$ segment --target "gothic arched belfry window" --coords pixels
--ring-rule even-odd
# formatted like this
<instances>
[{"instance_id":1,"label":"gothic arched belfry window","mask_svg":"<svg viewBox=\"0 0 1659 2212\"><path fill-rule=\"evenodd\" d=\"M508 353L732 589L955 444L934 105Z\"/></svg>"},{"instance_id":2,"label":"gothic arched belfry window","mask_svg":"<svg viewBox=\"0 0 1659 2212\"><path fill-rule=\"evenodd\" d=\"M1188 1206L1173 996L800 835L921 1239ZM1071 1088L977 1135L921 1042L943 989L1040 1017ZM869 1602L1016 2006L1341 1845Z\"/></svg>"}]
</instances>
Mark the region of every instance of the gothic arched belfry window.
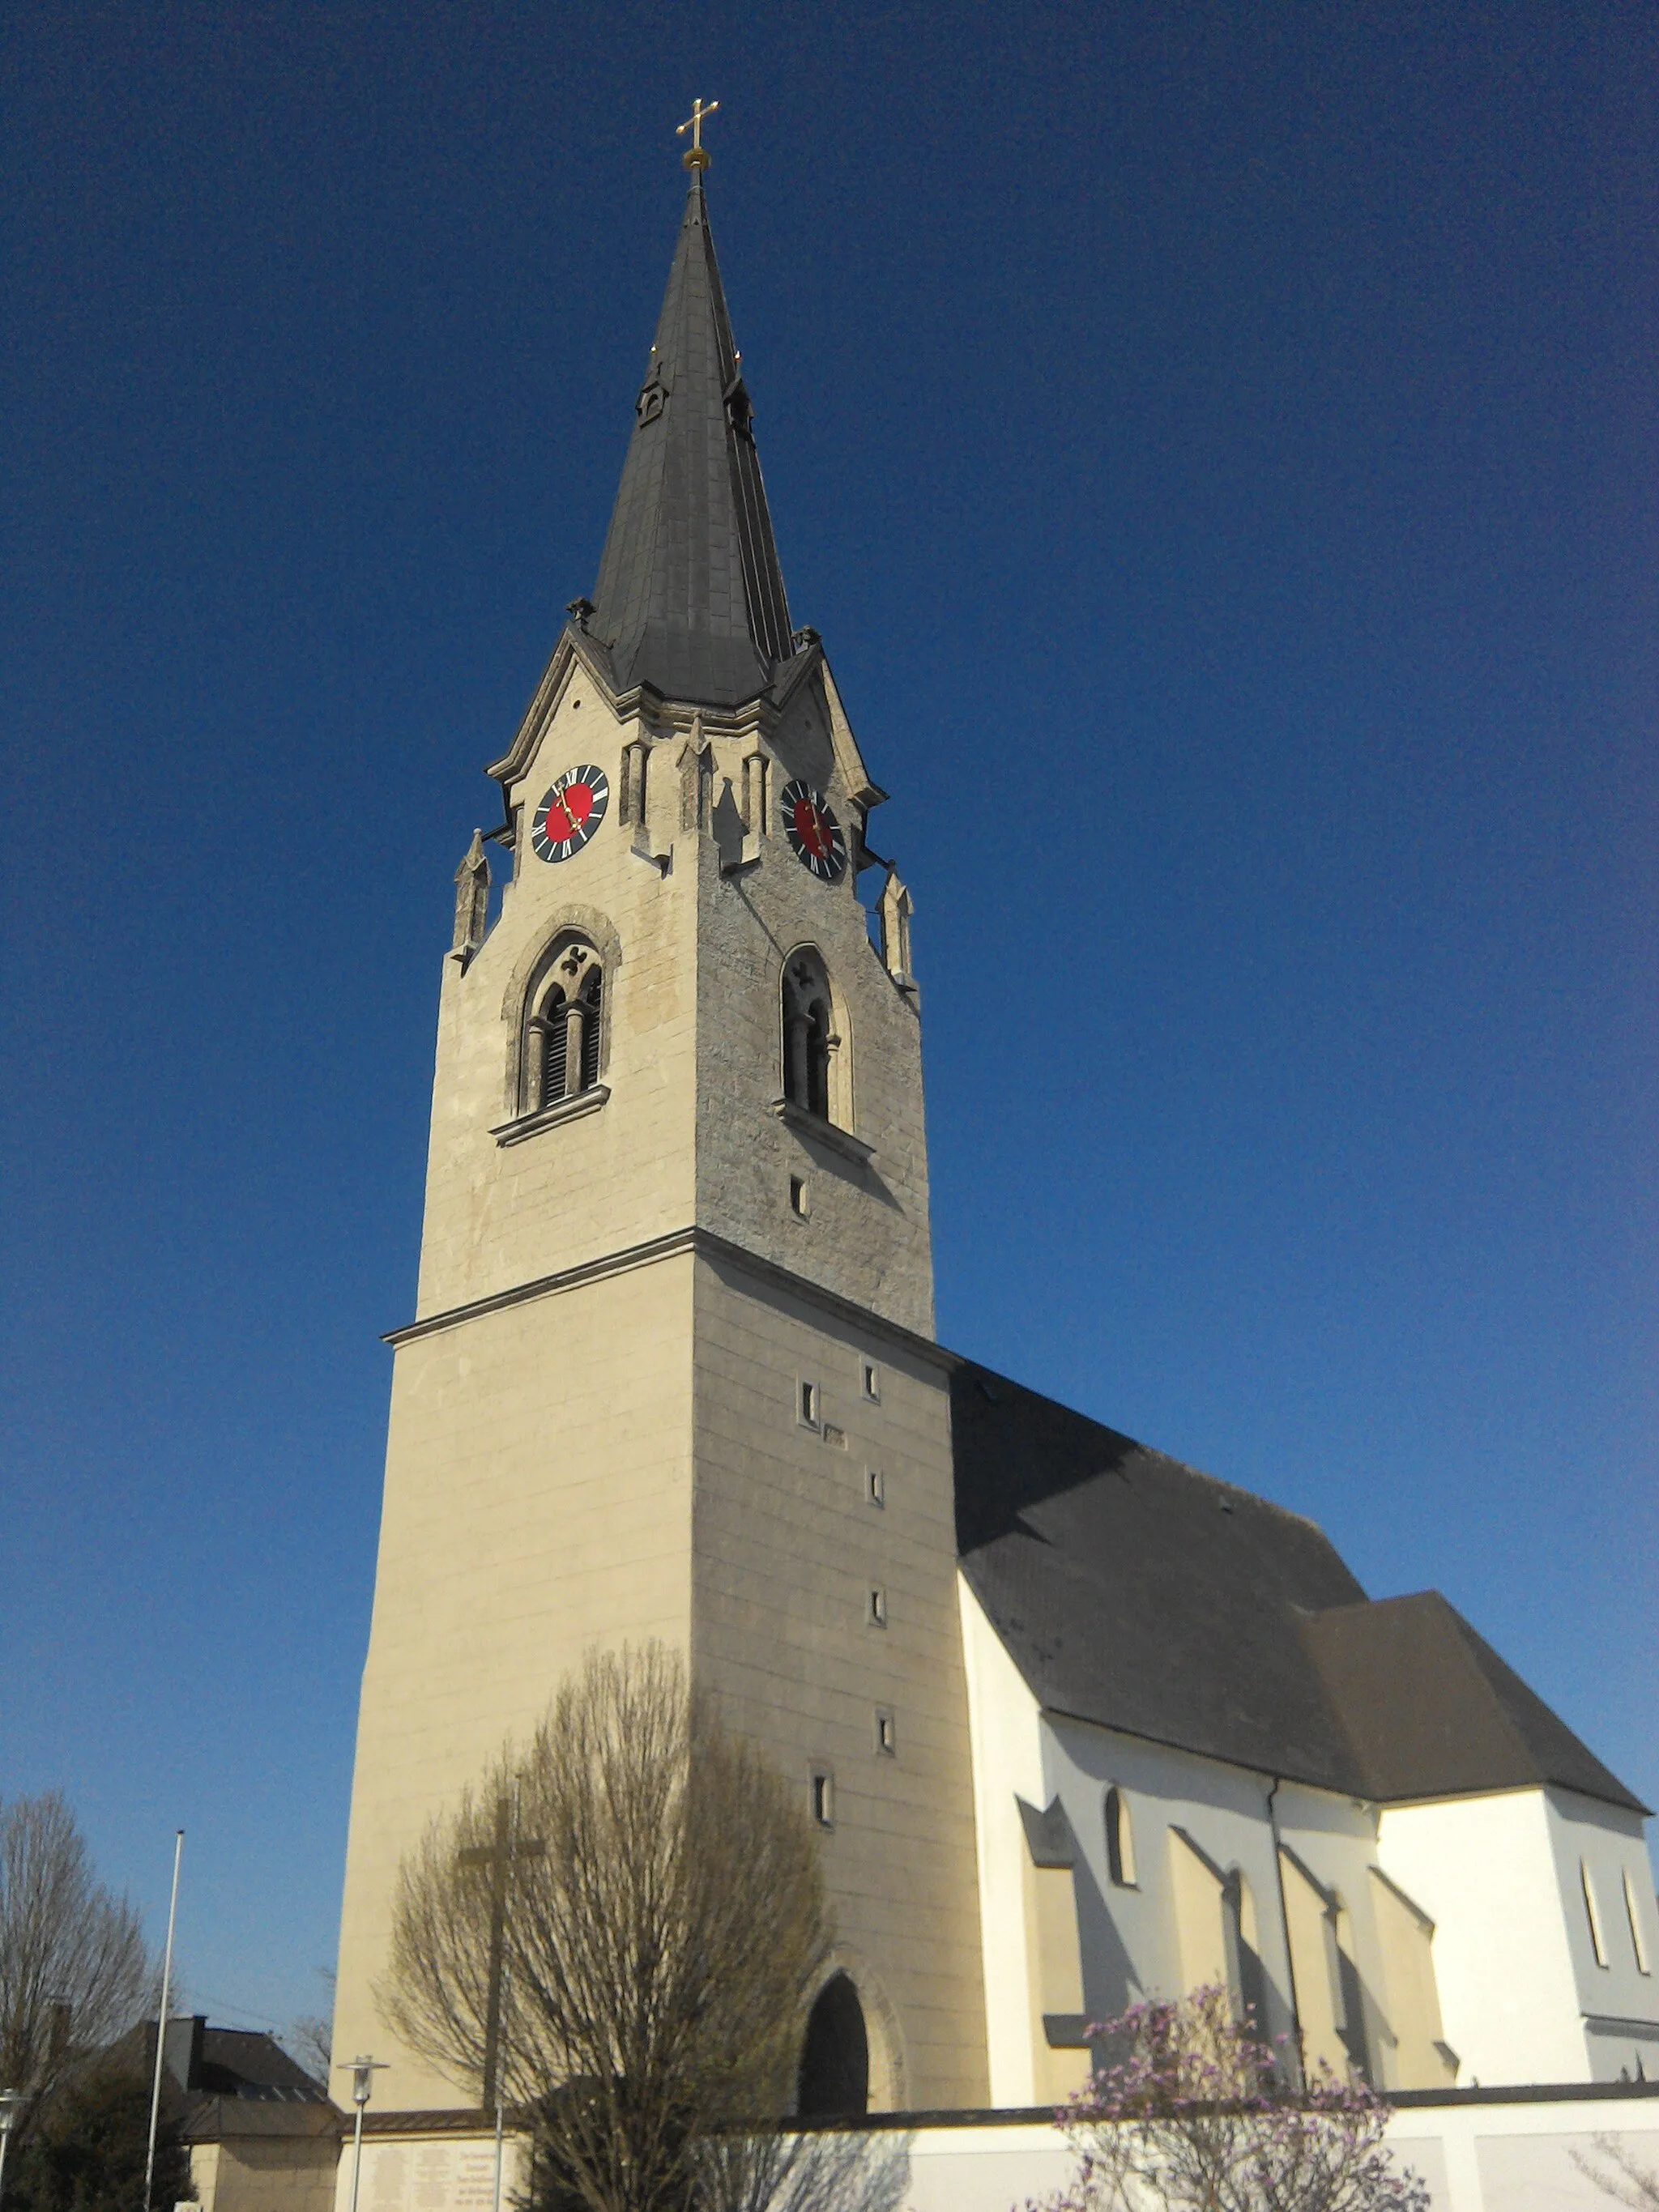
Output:
<instances>
[{"instance_id":1,"label":"gothic arched belfry window","mask_svg":"<svg viewBox=\"0 0 1659 2212\"><path fill-rule=\"evenodd\" d=\"M594 947L584 939L571 937L562 943L538 990L532 995L524 1056L526 1110L534 1111L593 1088L599 1079L604 980L603 965Z\"/></svg>"},{"instance_id":2,"label":"gothic arched belfry window","mask_svg":"<svg viewBox=\"0 0 1659 2212\"><path fill-rule=\"evenodd\" d=\"M783 1097L789 1103L826 1121L831 1119L831 1055L841 1041L834 1035L831 991L823 960L810 946L793 953L785 964L782 991Z\"/></svg>"}]
</instances>

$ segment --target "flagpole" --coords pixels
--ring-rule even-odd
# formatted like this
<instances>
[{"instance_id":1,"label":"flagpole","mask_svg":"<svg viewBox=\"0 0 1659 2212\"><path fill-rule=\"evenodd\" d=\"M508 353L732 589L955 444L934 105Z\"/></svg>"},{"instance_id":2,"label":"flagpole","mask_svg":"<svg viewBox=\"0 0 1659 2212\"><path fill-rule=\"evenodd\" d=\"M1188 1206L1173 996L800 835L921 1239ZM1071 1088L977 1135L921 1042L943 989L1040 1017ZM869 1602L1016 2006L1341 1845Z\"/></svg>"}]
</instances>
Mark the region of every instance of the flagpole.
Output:
<instances>
[{"instance_id":1,"label":"flagpole","mask_svg":"<svg viewBox=\"0 0 1659 2212\"><path fill-rule=\"evenodd\" d=\"M150 2212L165 2049L165 2039L170 2000L171 1977L184 1830L176 1831L169 1910L164 1959L147 2150L143 2212Z\"/></svg>"}]
</instances>

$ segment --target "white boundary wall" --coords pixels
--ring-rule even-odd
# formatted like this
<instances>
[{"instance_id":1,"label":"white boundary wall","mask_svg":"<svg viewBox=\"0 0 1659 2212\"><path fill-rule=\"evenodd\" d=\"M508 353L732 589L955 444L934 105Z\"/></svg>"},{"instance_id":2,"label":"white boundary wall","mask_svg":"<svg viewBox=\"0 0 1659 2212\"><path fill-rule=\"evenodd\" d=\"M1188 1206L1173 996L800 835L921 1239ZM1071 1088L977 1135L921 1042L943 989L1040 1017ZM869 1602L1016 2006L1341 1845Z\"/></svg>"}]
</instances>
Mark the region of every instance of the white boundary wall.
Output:
<instances>
[{"instance_id":1,"label":"white boundary wall","mask_svg":"<svg viewBox=\"0 0 1659 2212\"><path fill-rule=\"evenodd\" d=\"M1611 2204L1573 2165L1572 2152L1591 2153L1597 2136L1614 2137L1644 2164L1659 2173L1659 2083L1642 2090L1579 2089L1519 2100L1498 2093L1459 2093L1395 2110L1388 2138L1430 2187L1432 2212L1610 2212ZM952 2124L925 2122L908 2132L909 2184L903 2212L1013 2212L1060 2189L1073 2171L1073 2154L1053 2124L1020 2115ZM493 2143L489 2136L438 2129L366 2138L360 2212L489 2212L493 2191ZM337 2212L349 2212L353 2148L349 2135L342 2147ZM509 2206L519 2172L514 2145L508 2143L503 2207Z\"/></svg>"},{"instance_id":2,"label":"white boundary wall","mask_svg":"<svg viewBox=\"0 0 1659 2212\"><path fill-rule=\"evenodd\" d=\"M1659 2086L1650 2096L1512 2103L1478 2102L1419 2106L1396 2111L1388 2133L1402 2161L1429 2185L1432 2212L1612 2212L1612 2203L1573 2166L1571 2152L1590 2153L1597 2135L1615 2136L1640 2160L1659 2173ZM1012 2212L1062 2186L1073 2170L1072 2154L1053 2127L1025 2122L1006 2126L930 2127L917 2130L910 2148L911 2178L905 2212Z\"/></svg>"}]
</instances>

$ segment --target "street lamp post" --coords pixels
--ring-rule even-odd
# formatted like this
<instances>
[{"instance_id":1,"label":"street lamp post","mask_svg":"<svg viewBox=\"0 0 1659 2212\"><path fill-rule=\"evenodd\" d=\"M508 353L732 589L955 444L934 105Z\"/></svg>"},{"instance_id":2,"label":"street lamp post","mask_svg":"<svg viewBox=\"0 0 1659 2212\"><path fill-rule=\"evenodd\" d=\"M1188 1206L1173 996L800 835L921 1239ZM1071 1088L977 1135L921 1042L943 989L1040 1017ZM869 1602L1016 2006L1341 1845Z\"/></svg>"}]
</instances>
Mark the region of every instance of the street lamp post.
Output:
<instances>
[{"instance_id":1,"label":"street lamp post","mask_svg":"<svg viewBox=\"0 0 1659 2212\"><path fill-rule=\"evenodd\" d=\"M353 2075L352 2096L356 2110L354 2130L354 2166L351 2196L351 2212L358 2212L362 2165L362 2136L365 2109L371 2098L373 2071L384 2070L388 2062L377 2062L369 2056L361 2054L349 2062L340 2062L337 2070L350 2070Z\"/></svg>"},{"instance_id":2,"label":"street lamp post","mask_svg":"<svg viewBox=\"0 0 1659 2212\"><path fill-rule=\"evenodd\" d=\"M22 2101L21 2094L15 2090L0 2091L0 2201L3 2198L4 2171L10 2134Z\"/></svg>"}]
</instances>

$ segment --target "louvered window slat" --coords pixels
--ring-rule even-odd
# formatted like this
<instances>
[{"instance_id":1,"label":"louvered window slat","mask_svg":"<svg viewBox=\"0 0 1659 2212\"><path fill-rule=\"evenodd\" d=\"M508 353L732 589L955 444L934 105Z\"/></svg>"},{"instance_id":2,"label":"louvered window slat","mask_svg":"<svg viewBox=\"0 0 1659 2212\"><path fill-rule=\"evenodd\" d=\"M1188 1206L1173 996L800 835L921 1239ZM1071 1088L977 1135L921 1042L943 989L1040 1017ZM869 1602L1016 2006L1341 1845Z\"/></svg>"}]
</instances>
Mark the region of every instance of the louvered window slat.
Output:
<instances>
[{"instance_id":1,"label":"louvered window slat","mask_svg":"<svg viewBox=\"0 0 1659 2212\"><path fill-rule=\"evenodd\" d=\"M551 994L544 1012L544 1048L541 1097L543 1105L551 1105L565 1096L567 1031L564 994L561 990Z\"/></svg>"},{"instance_id":2,"label":"louvered window slat","mask_svg":"<svg viewBox=\"0 0 1659 2212\"><path fill-rule=\"evenodd\" d=\"M599 1080L602 993L602 973L597 965L591 973L580 994L588 1011L584 1024L579 1087L584 1091L595 1087Z\"/></svg>"}]
</instances>

